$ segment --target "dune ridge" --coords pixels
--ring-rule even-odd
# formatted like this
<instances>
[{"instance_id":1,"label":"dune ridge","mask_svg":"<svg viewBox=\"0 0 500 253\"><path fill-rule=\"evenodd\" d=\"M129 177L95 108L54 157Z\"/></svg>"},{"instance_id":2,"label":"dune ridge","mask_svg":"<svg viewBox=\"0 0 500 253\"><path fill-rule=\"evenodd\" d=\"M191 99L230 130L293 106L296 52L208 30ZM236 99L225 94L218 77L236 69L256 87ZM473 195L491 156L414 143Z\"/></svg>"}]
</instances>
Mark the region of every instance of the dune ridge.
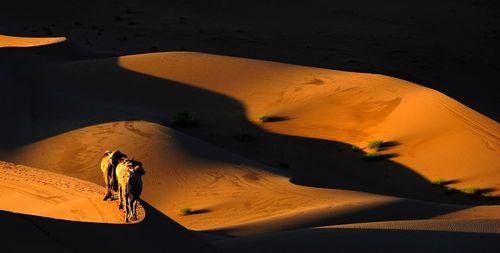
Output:
<instances>
[{"instance_id":1,"label":"dune ridge","mask_svg":"<svg viewBox=\"0 0 500 253\"><path fill-rule=\"evenodd\" d=\"M64 37L24 37L12 36L4 35L0 34L0 48L7 47L33 47L47 45L62 42L66 40L66 38Z\"/></svg>"}]
</instances>

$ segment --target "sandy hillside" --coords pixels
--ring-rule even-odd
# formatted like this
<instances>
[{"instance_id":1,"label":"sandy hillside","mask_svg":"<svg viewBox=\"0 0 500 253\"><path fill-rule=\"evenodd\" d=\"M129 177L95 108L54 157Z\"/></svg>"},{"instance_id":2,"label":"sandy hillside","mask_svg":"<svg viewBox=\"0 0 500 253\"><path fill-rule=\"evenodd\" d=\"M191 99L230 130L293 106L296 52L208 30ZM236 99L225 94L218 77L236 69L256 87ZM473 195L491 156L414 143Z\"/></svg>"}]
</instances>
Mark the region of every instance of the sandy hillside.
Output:
<instances>
[{"instance_id":1,"label":"sandy hillside","mask_svg":"<svg viewBox=\"0 0 500 253\"><path fill-rule=\"evenodd\" d=\"M117 149L143 162L145 169L143 197L146 217L140 224L122 227L136 232L149 228L151 246L163 240L158 234L166 225L172 238L179 235L188 244L190 235L167 217L191 230L202 231L201 235L221 250L236 249L255 239L255 247L270 250L274 244L268 242L276 237L284 238L286 247L300 251L304 249L287 242L296 238L290 234L303 233L314 238L317 231L330 231L330 226L382 221L376 228L394 230L393 221L406 221L395 226L416 233L423 227L447 234L443 241L448 243L468 235L454 233L456 221L461 224L457 231L485 235L469 242L486 242L485 250L491 250L497 237L498 199L460 193L446 194L443 187L433 186L429 181L438 178L454 180L448 185L459 189L471 186L480 187L481 192L499 195L499 124L439 92L395 78L378 75L347 72L200 53L178 52L135 55L113 58L72 61L60 60L50 62L34 51L24 51L23 57L32 59L30 65L14 64L0 74L5 83L7 106L1 109L5 115L12 115L10 124L2 125L0 159L37 168L103 185L98 164L104 150ZM380 150L384 159L372 162L363 160L366 143L379 137L390 144ZM199 120L199 127L185 128L176 125L175 115L186 110ZM39 219L53 229L59 226L72 227L74 223ZM192 207L194 215L180 216L178 210L183 207ZM255 117L261 114L272 115L271 122L259 122ZM63 208L51 216L63 220L67 209ZM45 54L56 51L66 45L49 45ZM6 66L9 59L22 57L10 52L0 66ZM61 241L75 243L73 238L58 235ZM354 233L362 234L366 228L353 226ZM351 144L359 145L364 150L353 152ZM306 246L317 241L310 239L298 245ZM79 227L91 228L92 224L82 223ZM5 179L20 180L5 173ZM232 241L230 237L247 237ZM19 188L35 187L30 184Z\"/></svg>"},{"instance_id":2,"label":"sandy hillside","mask_svg":"<svg viewBox=\"0 0 500 253\"><path fill-rule=\"evenodd\" d=\"M103 51L119 55L126 55L149 52L185 50L260 59L333 69L382 74L401 78L438 90L496 121L500 121L498 81L500 50L500 6L497 0L468 0L452 1L414 0L410 1L388 0L377 2L362 0L340 1L311 0L306 3L281 1L271 2L264 0L242 1L216 0L211 1L159 0L149 0L142 2L131 0L88 0L84 2L52 0L27 2L21 1L5 1L0 11L0 30L2 34L31 37L44 37L63 36L68 38L68 42L87 51Z\"/></svg>"},{"instance_id":3,"label":"sandy hillside","mask_svg":"<svg viewBox=\"0 0 500 253\"><path fill-rule=\"evenodd\" d=\"M380 75L353 73L198 53L157 53L99 60L82 61L52 65L48 68L36 68L36 79L20 77L25 83L36 83L38 88L55 91L35 98L32 103L37 104L29 113L44 120L37 122L42 130L37 133L28 132L18 139L34 136L23 141L27 143L76 128L110 120L138 119L171 125L175 115L182 111L189 111L201 120L201 127L185 130L190 134L249 158L274 166L287 162L293 169L293 180L300 184L357 190L427 199L433 199L428 182L440 178L454 182L452 186L458 188L477 187L497 195L500 188L498 170L500 162L499 150L500 144L498 123L472 110L439 92L401 80ZM381 151L392 162L364 163L361 152L352 152L351 143L365 148L368 141L382 139L391 145ZM237 142L232 137L241 133L251 135L258 140L249 144ZM254 119L263 114L277 117L278 121L261 124ZM368 183L358 184L344 182L357 176ZM425 190L417 193L409 182ZM377 184L384 179L390 186ZM101 115L100 110L109 111L106 115ZM68 111L79 112L67 116ZM59 103L65 103L65 108L60 108ZM390 180L392 175L400 180ZM93 102L87 104L86 98ZM37 105L46 106L45 110Z\"/></svg>"},{"instance_id":4,"label":"sandy hillside","mask_svg":"<svg viewBox=\"0 0 500 253\"><path fill-rule=\"evenodd\" d=\"M83 251L104 252L111 250L119 250L123 252L136 252L141 249L150 252L163 252L174 247L183 248L187 250L201 252L216 252L213 248L187 232L180 226L146 203L144 208L138 205L139 224L135 222L125 225L123 213L117 209L117 201L109 202L102 201L105 189L101 186L89 182L55 173L5 162L0 162L0 220L1 224L0 233L3 250L9 252L31 252L35 250L65 252L79 252ZM141 243L103 243L103 238L112 242L126 241L135 242L139 233L141 237ZM173 240L170 244L164 244L162 238L167 235Z\"/></svg>"},{"instance_id":5,"label":"sandy hillside","mask_svg":"<svg viewBox=\"0 0 500 253\"><path fill-rule=\"evenodd\" d=\"M117 202L102 202L105 190L103 187L90 182L77 179L62 175L10 163L0 162L1 171L0 176L0 210L60 219L85 222L108 223L124 223L124 215L118 209ZM138 211L140 221L144 218L144 209L139 206Z\"/></svg>"},{"instance_id":6,"label":"sandy hillside","mask_svg":"<svg viewBox=\"0 0 500 253\"><path fill-rule=\"evenodd\" d=\"M0 48L7 47L31 47L47 45L57 43L66 40L66 38L62 37L22 37L2 35L0 33Z\"/></svg>"}]
</instances>

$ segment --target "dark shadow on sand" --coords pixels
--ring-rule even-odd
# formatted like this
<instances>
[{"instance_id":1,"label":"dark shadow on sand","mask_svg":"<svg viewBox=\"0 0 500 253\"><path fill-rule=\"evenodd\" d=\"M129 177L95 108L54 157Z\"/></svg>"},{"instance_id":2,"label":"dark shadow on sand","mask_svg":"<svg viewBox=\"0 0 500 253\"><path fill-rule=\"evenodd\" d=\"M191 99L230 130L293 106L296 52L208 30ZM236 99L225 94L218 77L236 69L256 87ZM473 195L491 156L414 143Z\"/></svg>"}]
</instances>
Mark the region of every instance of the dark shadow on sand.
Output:
<instances>
[{"instance_id":1,"label":"dark shadow on sand","mask_svg":"<svg viewBox=\"0 0 500 253\"><path fill-rule=\"evenodd\" d=\"M369 228L321 228L295 231L291 231L248 238L234 239L215 241L214 244L224 252L275 252L285 248L291 250L290 252L347 252L409 252L413 253L430 252L468 252L473 253L480 252L491 253L499 251L500 234L496 233L457 232L433 230L425 230Z\"/></svg>"},{"instance_id":2,"label":"dark shadow on sand","mask_svg":"<svg viewBox=\"0 0 500 253\"><path fill-rule=\"evenodd\" d=\"M191 211L189 215L192 215L203 214L211 212L213 210L207 209L196 209L192 211Z\"/></svg>"},{"instance_id":3,"label":"dark shadow on sand","mask_svg":"<svg viewBox=\"0 0 500 253\"><path fill-rule=\"evenodd\" d=\"M291 118L284 116L270 116L263 122L268 123L277 122L291 120Z\"/></svg>"},{"instance_id":4,"label":"dark shadow on sand","mask_svg":"<svg viewBox=\"0 0 500 253\"><path fill-rule=\"evenodd\" d=\"M140 201L146 212L144 220L135 224L111 224L70 221L9 212L0 210L0 237L3 252L127 252L167 252L181 248L187 252L218 252L214 247L203 241L195 235L144 201Z\"/></svg>"}]
</instances>

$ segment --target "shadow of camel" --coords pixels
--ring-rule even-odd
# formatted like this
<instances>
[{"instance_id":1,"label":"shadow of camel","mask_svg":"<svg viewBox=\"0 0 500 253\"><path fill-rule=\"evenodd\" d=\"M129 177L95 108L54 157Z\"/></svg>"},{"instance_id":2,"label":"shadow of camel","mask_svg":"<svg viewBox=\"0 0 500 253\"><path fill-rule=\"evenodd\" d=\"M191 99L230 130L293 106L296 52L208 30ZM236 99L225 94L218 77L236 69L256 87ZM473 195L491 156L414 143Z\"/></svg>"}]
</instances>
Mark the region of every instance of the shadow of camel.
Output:
<instances>
[{"instance_id":1,"label":"shadow of camel","mask_svg":"<svg viewBox=\"0 0 500 253\"><path fill-rule=\"evenodd\" d=\"M144 201L140 201L146 212L144 220L135 224L112 224L70 221L9 212L0 210L0 235L2 243L2 249L6 252L32 252L36 251L47 252L91 252L111 252L115 251L124 252L166 252L180 248L189 252L218 252L214 247L203 241L195 235ZM168 244L164 241L168 237Z\"/></svg>"},{"instance_id":2,"label":"shadow of camel","mask_svg":"<svg viewBox=\"0 0 500 253\"><path fill-rule=\"evenodd\" d=\"M301 185L351 190L441 202L464 203L478 204L478 200L462 197L449 198L426 179L409 168L389 160L381 160L369 163L352 151L351 145L330 140L285 135L266 131L249 121L245 115L246 110L241 102L225 95L195 87L188 84L137 73L120 67L116 58L95 60L99 67L79 69L79 65L86 62L76 62L60 66L56 71L38 66L35 59L32 66L23 66L23 71L31 71L33 75L26 75L22 72L13 71L10 75L25 86L18 89L18 82L15 86L5 88L7 92L16 93L19 89L23 89L23 96L28 99L18 102L15 97L7 98L7 103L21 103L28 106L1 108L13 119L21 122L0 125L1 150L14 150L18 147L62 133L88 126L109 122L125 120L140 120L164 124L171 124L174 117L180 112L187 111L195 113L201 123L200 127L180 130L198 138L207 141L243 156L274 167L273 172L290 177L291 182ZM30 50L36 52L40 49L28 49L8 48L0 50L0 57L6 61L17 58L19 53ZM212 157L200 150L192 149L181 141L180 145L190 154L206 160L221 159ZM255 141L248 143L237 142L231 137L242 129L246 133L255 137ZM44 47L42 51L51 52L65 47L64 43ZM286 162L291 168L285 171L275 167ZM387 147L397 145L396 140L389 142ZM484 202L488 204L500 203L496 200ZM121 88L109 84L122 83ZM389 154L387 159L398 154ZM148 184L148 177L143 180ZM24 120L26 127L21 126Z\"/></svg>"}]
</instances>

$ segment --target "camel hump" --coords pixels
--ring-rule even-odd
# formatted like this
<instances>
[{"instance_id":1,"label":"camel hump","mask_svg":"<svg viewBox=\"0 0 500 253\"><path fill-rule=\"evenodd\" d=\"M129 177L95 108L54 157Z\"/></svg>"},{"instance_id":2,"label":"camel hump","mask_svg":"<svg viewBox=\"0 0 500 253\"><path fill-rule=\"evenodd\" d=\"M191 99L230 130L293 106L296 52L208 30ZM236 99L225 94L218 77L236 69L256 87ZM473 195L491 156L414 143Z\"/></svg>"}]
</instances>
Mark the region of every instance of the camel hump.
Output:
<instances>
[{"instance_id":1,"label":"camel hump","mask_svg":"<svg viewBox=\"0 0 500 253\"><path fill-rule=\"evenodd\" d=\"M128 156L126 155L119 150L114 150L113 152L113 156L119 159L124 158L125 158Z\"/></svg>"}]
</instances>

